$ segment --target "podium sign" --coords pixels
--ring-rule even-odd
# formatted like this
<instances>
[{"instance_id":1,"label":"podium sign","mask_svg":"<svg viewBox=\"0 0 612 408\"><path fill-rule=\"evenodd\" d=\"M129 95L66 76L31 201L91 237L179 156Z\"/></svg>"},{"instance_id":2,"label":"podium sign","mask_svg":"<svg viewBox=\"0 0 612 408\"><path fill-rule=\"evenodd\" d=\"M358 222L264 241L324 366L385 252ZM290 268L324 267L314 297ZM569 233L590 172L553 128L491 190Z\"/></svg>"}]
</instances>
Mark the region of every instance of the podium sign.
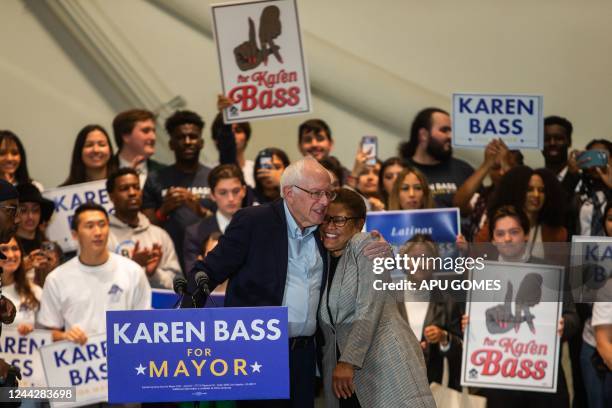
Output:
<instances>
[{"instance_id":1,"label":"podium sign","mask_svg":"<svg viewBox=\"0 0 612 408\"><path fill-rule=\"evenodd\" d=\"M217 308L137 311L107 311L109 403L198 401L209 400L289 399L289 353L287 331L288 312L286 307L260 307L256 308Z\"/></svg>"}]
</instances>

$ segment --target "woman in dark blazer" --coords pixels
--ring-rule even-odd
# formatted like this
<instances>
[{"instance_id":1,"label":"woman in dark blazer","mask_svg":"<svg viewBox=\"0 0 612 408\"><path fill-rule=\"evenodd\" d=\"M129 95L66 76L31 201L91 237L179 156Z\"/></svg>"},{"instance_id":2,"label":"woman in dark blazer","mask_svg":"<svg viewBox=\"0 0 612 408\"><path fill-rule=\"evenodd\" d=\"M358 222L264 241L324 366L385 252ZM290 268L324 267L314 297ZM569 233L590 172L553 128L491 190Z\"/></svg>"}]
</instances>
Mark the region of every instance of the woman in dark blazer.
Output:
<instances>
[{"instance_id":1,"label":"woman in dark blazer","mask_svg":"<svg viewBox=\"0 0 612 408\"><path fill-rule=\"evenodd\" d=\"M406 320L402 319L393 295L384 291L374 290L375 281L379 279L379 284L390 281L387 273L377 274L373 273L373 262L362 254L362 250L372 239L369 234L360 233L365 221L366 209L363 199L356 193L347 189L340 189L336 198L330 205L321 228L322 242L330 255L327 285L324 291L319 309L319 323L324 335L323 356L323 376L326 408L347 407L429 407L434 408L435 404L429 388L421 349Z\"/></svg>"}]
</instances>

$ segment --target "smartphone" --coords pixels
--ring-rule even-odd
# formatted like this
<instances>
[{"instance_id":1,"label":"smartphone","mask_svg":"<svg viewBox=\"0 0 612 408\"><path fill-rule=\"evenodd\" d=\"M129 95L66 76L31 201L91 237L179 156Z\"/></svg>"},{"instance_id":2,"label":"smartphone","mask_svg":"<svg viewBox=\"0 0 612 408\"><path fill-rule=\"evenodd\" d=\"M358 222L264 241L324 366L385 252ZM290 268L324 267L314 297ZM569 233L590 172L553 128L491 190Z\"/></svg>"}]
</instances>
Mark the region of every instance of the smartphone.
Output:
<instances>
[{"instance_id":1,"label":"smartphone","mask_svg":"<svg viewBox=\"0 0 612 408\"><path fill-rule=\"evenodd\" d=\"M44 241L46 242L42 242L41 246L41 250L44 251L49 252L53 252L55 248L53 243L49 241Z\"/></svg>"},{"instance_id":2,"label":"smartphone","mask_svg":"<svg viewBox=\"0 0 612 408\"><path fill-rule=\"evenodd\" d=\"M260 168L271 169L273 168L272 159L272 154L267 150L262 150L258 155L259 165L260 163Z\"/></svg>"},{"instance_id":3,"label":"smartphone","mask_svg":"<svg viewBox=\"0 0 612 408\"><path fill-rule=\"evenodd\" d=\"M367 160L366 164L372 166L376 164L377 150L377 136L362 136L361 146L362 152L368 152L369 159Z\"/></svg>"},{"instance_id":4,"label":"smartphone","mask_svg":"<svg viewBox=\"0 0 612 408\"><path fill-rule=\"evenodd\" d=\"M586 169L594 167L603 167L607 166L608 162L608 156L606 152L599 150L588 150L579 154L576 158L579 168Z\"/></svg>"}]
</instances>

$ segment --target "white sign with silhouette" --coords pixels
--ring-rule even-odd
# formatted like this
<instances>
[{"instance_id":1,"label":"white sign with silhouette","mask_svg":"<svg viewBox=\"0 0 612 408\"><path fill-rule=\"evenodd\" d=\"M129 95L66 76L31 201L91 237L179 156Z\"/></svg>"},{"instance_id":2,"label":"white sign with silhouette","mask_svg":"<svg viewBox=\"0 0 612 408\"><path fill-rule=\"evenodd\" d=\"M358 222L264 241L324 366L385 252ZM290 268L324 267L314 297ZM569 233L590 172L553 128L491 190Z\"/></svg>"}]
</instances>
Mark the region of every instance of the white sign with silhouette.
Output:
<instances>
[{"instance_id":1,"label":"white sign with silhouette","mask_svg":"<svg viewBox=\"0 0 612 408\"><path fill-rule=\"evenodd\" d=\"M470 279L474 281L487 280L500 280L500 291L474 290L470 291L466 308L469 322L465 328L461 381L462 385L469 386L556 393L559 366L560 338L558 331L562 315L564 279L563 267L530 263L496 262L486 262L483 271L473 270Z\"/></svg>"},{"instance_id":2,"label":"white sign with silhouette","mask_svg":"<svg viewBox=\"0 0 612 408\"><path fill-rule=\"evenodd\" d=\"M220 69L223 94L230 98L235 104L223 110L225 123L231 123L257 119L306 113L311 112L311 95L305 63L296 0L275 0L271 1L242 2L218 4L212 6L212 15Z\"/></svg>"}]
</instances>

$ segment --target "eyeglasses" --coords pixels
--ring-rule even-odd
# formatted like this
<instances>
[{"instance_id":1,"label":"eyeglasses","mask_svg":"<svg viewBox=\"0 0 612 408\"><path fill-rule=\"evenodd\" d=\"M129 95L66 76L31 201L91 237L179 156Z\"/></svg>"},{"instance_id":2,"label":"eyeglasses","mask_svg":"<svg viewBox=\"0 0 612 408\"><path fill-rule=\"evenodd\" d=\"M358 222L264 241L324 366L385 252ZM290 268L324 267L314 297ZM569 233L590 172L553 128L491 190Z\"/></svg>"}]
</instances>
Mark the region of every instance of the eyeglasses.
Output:
<instances>
[{"instance_id":1,"label":"eyeglasses","mask_svg":"<svg viewBox=\"0 0 612 408\"><path fill-rule=\"evenodd\" d=\"M325 216L325 217L322 223L327 224L331 222L337 227L344 227L349 220L356 219L360 219L363 217L355 217L333 216Z\"/></svg>"},{"instance_id":2,"label":"eyeglasses","mask_svg":"<svg viewBox=\"0 0 612 408\"><path fill-rule=\"evenodd\" d=\"M24 205L20 205L19 208L19 214L24 214L30 212L28 213L35 214L40 214L41 212L41 208L39 205L31 206L31 207Z\"/></svg>"},{"instance_id":3,"label":"eyeglasses","mask_svg":"<svg viewBox=\"0 0 612 408\"><path fill-rule=\"evenodd\" d=\"M317 191L310 191L296 185L292 185L302 191L308 193L313 200L319 200L323 198L325 196L329 201L333 201L336 197L337 193L333 191L327 191L323 190Z\"/></svg>"},{"instance_id":4,"label":"eyeglasses","mask_svg":"<svg viewBox=\"0 0 612 408\"><path fill-rule=\"evenodd\" d=\"M10 218L11 217L16 217L22 212L22 208L20 206L0 205L0 209L3 209L8 210L7 212Z\"/></svg>"}]
</instances>

